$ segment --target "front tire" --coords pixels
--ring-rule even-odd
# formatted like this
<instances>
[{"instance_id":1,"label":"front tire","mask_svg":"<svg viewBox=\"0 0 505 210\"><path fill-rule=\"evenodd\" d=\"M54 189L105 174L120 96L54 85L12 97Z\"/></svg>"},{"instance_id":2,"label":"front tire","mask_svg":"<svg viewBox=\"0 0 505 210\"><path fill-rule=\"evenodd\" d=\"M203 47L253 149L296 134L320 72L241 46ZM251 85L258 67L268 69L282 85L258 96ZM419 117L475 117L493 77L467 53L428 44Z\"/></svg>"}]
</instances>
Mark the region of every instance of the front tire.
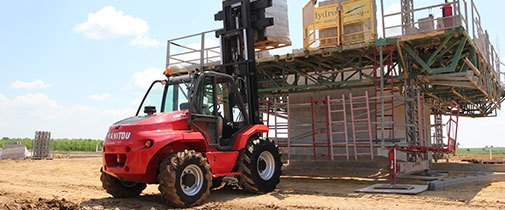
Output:
<instances>
[{"instance_id":1,"label":"front tire","mask_svg":"<svg viewBox=\"0 0 505 210\"><path fill-rule=\"evenodd\" d=\"M159 189L161 193L161 197L170 205L177 207L189 207L202 204L210 193L210 189L212 182L212 174L210 170L210 166L206 158L200 153L190 150L191 151L186 150L177 153L164 160L160 165L158 178L159 184Z\"/></svg>"},{"instance_id":2,"label":"front tire","mask_svg":"<svg viewBox=\"0 0 505 210\"><path fill-rule=\"evenodd\" d=\"M241 173L239 183L245 190L257 193L265 193L273 191L280 181L281 169L282 166L281 157L278 146L271 140L264 140L260 137L248 142L241 155L240 170Z\"/></svg>"},{"instance_id":3,"label":"front tire","mask_svg":"<svg viewBox=\"0 0 505 210\"><path fill-rule=\"evenodd\" d=\"M122 181L117 178L110 175L104 172L102 172L100 179L102 183L102 187L106 190L106 192L117 198L124 198L135 197L141 194L141 192L148 186L144 183L134 183L126 182Z\"/></svg>"}]
</instances>

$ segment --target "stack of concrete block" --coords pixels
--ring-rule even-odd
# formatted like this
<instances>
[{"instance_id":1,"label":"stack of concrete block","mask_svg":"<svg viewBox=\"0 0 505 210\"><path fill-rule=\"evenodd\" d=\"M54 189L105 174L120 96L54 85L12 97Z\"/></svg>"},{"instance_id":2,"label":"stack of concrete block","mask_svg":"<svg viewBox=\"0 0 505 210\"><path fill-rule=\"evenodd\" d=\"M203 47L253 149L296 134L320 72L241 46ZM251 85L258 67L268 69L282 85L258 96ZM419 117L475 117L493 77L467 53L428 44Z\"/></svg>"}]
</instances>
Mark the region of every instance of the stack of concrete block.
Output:
<instances>
[{"instance_id":1,"label":"stack of concrete block","mask_svg":"<svg viewBox=\"0 0 505 210\"><path fill-rule=\"evenodd\" d=\"M266 49L278 48L292 45L289 36L289 28L288 7L287 0L273 0L273 6L266 9L265 14L267 18L274 18L274 25L266 28L265 33L267 40L263 40L257 41L263 45L272 46ZM254 2L258 0L253 0L250 2ZM261 46L256 46L261 48Z\"/></svg>"},{"instance_id":2,"label":"stack of concrete block","mask_svg":"<svg viewBox=\"0 0 505 210\"><path fill-rule=\"evenodd\" d=\"M52 152L51 137L51 133L49 132L41 131L37 131L35 135L35 137L33 141L32 156L33 159L52 159L51 150Z\"/></svg>"}]
</instances>

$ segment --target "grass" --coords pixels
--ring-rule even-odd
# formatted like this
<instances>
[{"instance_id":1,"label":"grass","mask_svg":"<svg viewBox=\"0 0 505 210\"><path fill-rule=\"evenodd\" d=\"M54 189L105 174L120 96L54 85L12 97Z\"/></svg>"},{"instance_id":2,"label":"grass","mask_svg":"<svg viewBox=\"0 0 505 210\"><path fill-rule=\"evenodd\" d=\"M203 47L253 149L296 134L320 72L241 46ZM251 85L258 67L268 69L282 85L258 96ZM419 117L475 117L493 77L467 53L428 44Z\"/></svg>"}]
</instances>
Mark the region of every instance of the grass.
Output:
<instances>
[{"instance_id":1,"label":"grass","mask_svg":"<svg viewBox=\"0 0 505 210\"><path fill-rule=\"evenodd\" d=\"M489 150L491 149L492 150L492 154L497 155L505 155L505 147L496 147L494 148L459 148L457 154L460 155L485 155L489 154Z\"/></svg>"},{"instance_id":2,"label":"grass","mask_svg":"<svg viewBox=\"0 0 505 210\"><path fill-rule=\"evenodd\" d=\"M95 151L98 144L98 147L102 147L103 143L103 141L101 140L85 139L54 139L53 142L53 147L55 151ZM32 146L32 139L26 138L22 139L18 139L0 140L0 148L3 148L3 145L6 143L16 142L20 142L24 144L27 148L27 149L31 150Z\"/></svg>"}]
</instances>

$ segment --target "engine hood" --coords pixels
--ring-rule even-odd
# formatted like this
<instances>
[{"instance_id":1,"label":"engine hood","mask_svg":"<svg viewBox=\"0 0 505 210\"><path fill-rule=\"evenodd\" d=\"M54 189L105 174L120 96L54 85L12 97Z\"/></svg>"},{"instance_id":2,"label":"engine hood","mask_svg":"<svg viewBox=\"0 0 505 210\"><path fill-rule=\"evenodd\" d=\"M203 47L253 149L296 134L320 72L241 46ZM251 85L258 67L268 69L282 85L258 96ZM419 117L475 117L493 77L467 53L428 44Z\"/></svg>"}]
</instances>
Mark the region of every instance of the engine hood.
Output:
<instances>
[{"instance_id":1,"label":"engine hood","mask_svg":"<svg viewBox=\"0 0 505 210\"><path fill-rule=\"evenodd\" d=\"M163 113L156 114L149 116L137 116L124 119L113 124L109 129L106 139L113 140L125 140L130 139L131 135L135 133L149 132L151 131L164 132L168 132L176 130L188 130L188 117L189 113L188 109L183 111L178 111Z\"/></svg>"}]
</instances>

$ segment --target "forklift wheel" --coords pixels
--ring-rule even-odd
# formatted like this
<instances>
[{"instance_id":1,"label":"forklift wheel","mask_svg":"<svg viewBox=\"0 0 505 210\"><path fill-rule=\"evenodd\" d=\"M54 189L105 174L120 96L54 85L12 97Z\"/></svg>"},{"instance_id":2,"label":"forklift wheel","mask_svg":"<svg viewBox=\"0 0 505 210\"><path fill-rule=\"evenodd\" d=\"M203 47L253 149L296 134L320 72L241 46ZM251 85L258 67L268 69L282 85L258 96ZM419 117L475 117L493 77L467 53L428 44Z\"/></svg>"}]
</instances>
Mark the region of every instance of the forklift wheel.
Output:
<instances>
[{"instance_id":1,"label":"forklift wheel","mask_svg":"<svg viewBox=\"0 0 505 210\"><path fill-rule=\"evenodd\" d=\"M102 187L106 190L106 192L117 198L123 198L134 197L140 195L142 191L148 186L144 183L135 183L125 182L118 179L104 172L102 172L100 179L102 183Z\"/></svg>"},{"instance_id":2,"label":"forklift wheel","mask_svg":"<svg viewBox=\"0 0 505 210\"><path fill-rule=\"evenodd\" d=\"M177 153L164 160L160 165L158 178L159 184L159 188L162 198L170 205L177 207L189 207L202 204L210 193L210 189L212 182L212 174L210 170L210 166L206 158L200 153L190 150L187 150Z\"/></svg>"},{"instance_id":3,"label":"forklift wheel","mask_svg":"<svg viewBox=\"0 0 505 210\"><path fill-rule=\"evenodd\" d=\"M261 137L248 141L248 143L241 155L240 170L241 174L239 180L240 185L246 190L257 193L266 193L275 190L276 186L280 181L281 169L282 164L281 157L278 146L270 139L265 140Z\"/></svg>"}]
</instances>

